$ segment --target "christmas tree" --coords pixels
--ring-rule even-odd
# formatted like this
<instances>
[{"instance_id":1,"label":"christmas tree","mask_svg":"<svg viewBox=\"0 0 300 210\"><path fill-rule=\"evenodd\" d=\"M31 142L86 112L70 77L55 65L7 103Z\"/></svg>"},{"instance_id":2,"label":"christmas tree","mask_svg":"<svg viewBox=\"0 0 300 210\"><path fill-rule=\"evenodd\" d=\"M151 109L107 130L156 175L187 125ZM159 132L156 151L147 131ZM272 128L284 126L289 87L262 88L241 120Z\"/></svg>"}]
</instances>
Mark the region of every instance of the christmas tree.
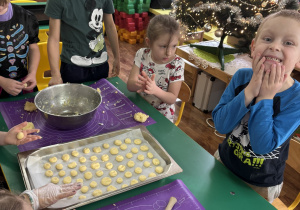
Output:
<instances>
[{"instance_id":1,"label":"christmas tree","mask_svg":"<svg viewBox=\"0 0 300 210\"><path fill-rule=\"evenodd\" d=\"M223 48L223 44L225 37L229 35L242 39L235 47L244 52L249 50L250 43L255 36L255 33L264 17L270 14L283 9L293 9L297 10L299 6L298 0L234 0L226 1L218 0L212 1L178 0L174 0L172 4L172 10L170 14L173 16L184 26L185 30L184 36L187 37L194 33L199 28L206 32L211 31L215 27L215 36L220 37L220 43L218 47L219 49L215 51L219 56L224 57L220 54L220 50L226 55L226 48Z\"/></svg>"}]
</instances>

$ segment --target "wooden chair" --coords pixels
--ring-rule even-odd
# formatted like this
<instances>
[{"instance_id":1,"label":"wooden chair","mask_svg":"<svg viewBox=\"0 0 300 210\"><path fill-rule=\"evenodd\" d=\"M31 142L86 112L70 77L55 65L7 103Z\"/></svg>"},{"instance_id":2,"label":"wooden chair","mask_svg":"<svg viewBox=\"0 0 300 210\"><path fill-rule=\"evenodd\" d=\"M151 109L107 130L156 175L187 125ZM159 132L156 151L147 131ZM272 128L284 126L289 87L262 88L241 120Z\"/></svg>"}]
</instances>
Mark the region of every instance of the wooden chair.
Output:
<instances>
[{"instance_id":1,"label":"wooden chair","mask_svg":"<svg viewBox=\"0 0 300 210\"><path fill-rule=\"evenodd\" d=\"M45 71L49 71L50 69L50 64L49 66L47 47L47 42L39 42L38 44L40 52L40 60L36 75L37 85L39 91L40 91L45 88L48 87L48 84L51 78L52 77L45 77L44 75ZM62 48L62 43L60 41L60 53Z\"/></svg>"},{"instance_id":2,"label":"wooden chair","mask_svg":"<svg viewBox=\"0 0 300 210\"><path fill-rule=\"evenodd\" d=\"M181 101L181 104L177 120L176 120L175 124L177 127L179 123L180 123L183 112L184 111L185 103L188 102L191 96L191 90L188 85L184 82L182 82L179 94L178 93L178 97Z\"/></svg>"},{"instance_id":3,"label":"wooden chair","mask_svg":"<svg viewBox=\"0 0 300 210\"><path fill-rule=\"evenodd\" d=\"M300 174L300 161L299 157L300 151L300 142L294 139L291 139L290 144L289 154L287 162L288 166L289 165L293 168ZM280 210L291 210L295 209L300 202L300 191L297 196L291 205L287 207L279 198L275 199L273 203L271 204L275 207Z\"/></svg>"}]
</instances>

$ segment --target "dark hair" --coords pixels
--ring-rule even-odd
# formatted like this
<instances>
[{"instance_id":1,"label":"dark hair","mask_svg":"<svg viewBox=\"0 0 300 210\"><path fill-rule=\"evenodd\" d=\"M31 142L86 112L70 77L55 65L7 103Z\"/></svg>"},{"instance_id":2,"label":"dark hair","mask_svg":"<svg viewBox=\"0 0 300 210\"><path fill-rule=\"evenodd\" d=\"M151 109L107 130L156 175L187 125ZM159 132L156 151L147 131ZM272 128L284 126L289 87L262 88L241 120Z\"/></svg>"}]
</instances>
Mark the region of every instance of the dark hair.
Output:
<instances>
[{"instance_id":1,"label":"dark hair","mask_svg":"<svg viewBox=\"0 0 300 210\"><path fill-rule=\"evenodd\" d=\"M0 0L0 6L4 6L4 5L9 3L11 1L9 0Z\"/></svg>"},{"instance_id":2,"label":"dark hair","mask_svg":"<svg viewBox=\"0 0 300 210\"><path fill-rule=\"evenodd\" d=\"M157 15L151 19L148 25L147 32L147 36L151 42L157 40L160 35L168 33L170 36L177 35L179 36L180 35L180 31L179 24L175 19L168 15Z\"/></svg>"},{"instance_id":3,"label":"dark hair","mask_svg":"<svg viewBox=\"0 0 300 210\"><path fill-rule=\"evenodd\" d=\"M20 210L24 208L24 201L18 196L5 189L0 189L0 210L16 210L16 209Z\"/></svg>"},{"instance_id":4,"label":"dark hair","mask_svg":"<svg viewBox=\"0 0 300 210\"><path fill-rule=\"evenodd\" d=\"M259 27L256 34L255 39L256 39L260 32L264 24L269 20L273 18L280 17L285 17L293 19L299 22L300 24L300 13L296 10L280 10L280 11L273 13L264 18Z\"/></svg>"}]
</instances>

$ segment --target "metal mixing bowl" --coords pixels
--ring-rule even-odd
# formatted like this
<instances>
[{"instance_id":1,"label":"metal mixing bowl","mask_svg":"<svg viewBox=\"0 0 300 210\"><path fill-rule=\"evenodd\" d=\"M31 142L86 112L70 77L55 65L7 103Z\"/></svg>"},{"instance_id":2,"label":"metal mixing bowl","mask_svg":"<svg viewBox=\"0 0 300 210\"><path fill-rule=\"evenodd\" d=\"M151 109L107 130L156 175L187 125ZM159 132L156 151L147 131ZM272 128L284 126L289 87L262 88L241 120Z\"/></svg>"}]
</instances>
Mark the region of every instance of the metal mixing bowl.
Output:
<instances>
[{"instance_id":1,"label":"metal mixing bowl","mask_svg":"<svg viewBox=\"0 0 300 210\"><path fill-rule=\"evenodd\" d=\"M68 129L74 129L82 126L88 122L94 115L99 105L101 104L102 98L98 91L88 86L81 84L70 84L66 83L48 87L39 92L35 97L34 102L39 111L43 113L42 115L49 124L59 129L67 130Z\"/></svg>"}]
</instances>

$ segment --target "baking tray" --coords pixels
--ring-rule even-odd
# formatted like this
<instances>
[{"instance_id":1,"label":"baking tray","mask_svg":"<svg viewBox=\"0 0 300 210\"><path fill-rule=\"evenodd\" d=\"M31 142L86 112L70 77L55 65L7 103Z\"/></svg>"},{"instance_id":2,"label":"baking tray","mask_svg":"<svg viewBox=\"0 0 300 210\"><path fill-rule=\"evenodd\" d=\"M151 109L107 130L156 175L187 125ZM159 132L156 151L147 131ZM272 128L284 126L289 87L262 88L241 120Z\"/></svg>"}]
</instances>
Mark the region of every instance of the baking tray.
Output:
<instances>
[{"instance_id":1,"label":"baking tray","mask_svg":"<svg viewBox=\"0 0 300 210\"><path fill-rule=\"evenodd\" d=\"M62 144L58 144L49 146L35 150L18 153L18 159L19 163L26 189L30 190L34 189L34 184L31 176L27 167L27 162L29 158L42 158L46 156L53 155L71 150L75 150L78 148L87 147L96 143L100 145L100 144L105 143L107 139L111 139L120 135L125 134L129 132L136 131L140 131L144 139L155 151L159 156L165 163L164 172L159 174L155 177L149 178L142 182L122 188L116 190L111 192L105 192L103 195L85 200L78 200L78 202L67 206L61 207L50 206L48 209L57 209L61 208L68 209L73 209L77 207L81 206L116 195L141 186L145 185L175 174L182 172L181 168L149 132L143 125L117 131L92 137L82 139L75 141Z\"/></svg>"}]
</instances>

